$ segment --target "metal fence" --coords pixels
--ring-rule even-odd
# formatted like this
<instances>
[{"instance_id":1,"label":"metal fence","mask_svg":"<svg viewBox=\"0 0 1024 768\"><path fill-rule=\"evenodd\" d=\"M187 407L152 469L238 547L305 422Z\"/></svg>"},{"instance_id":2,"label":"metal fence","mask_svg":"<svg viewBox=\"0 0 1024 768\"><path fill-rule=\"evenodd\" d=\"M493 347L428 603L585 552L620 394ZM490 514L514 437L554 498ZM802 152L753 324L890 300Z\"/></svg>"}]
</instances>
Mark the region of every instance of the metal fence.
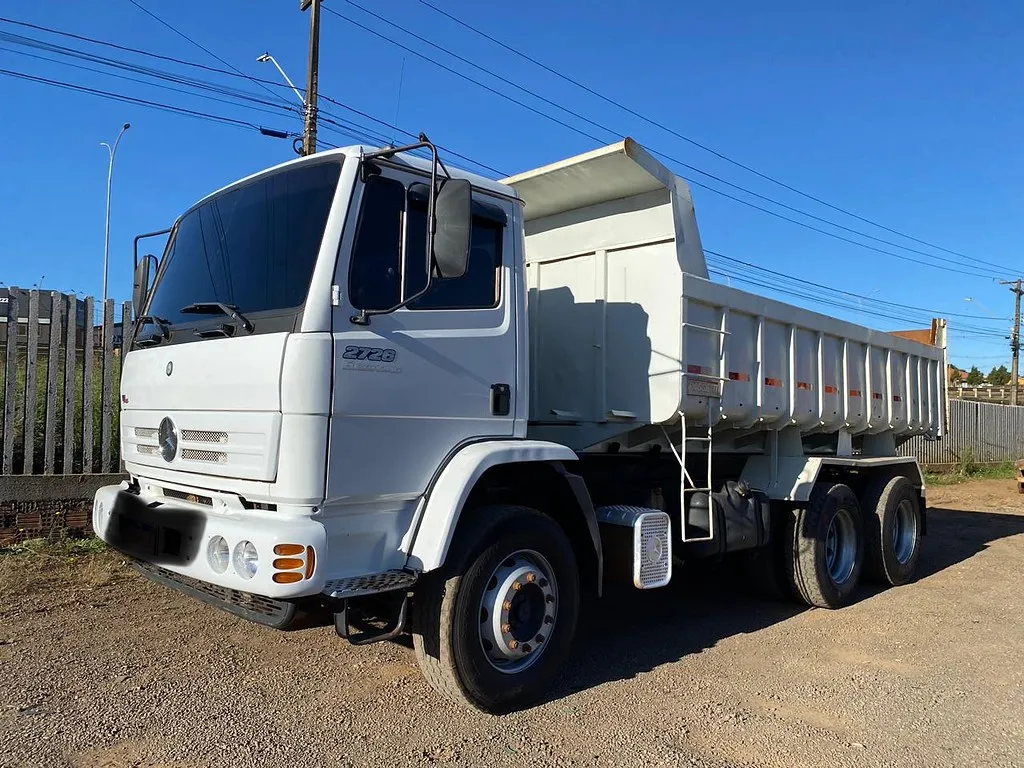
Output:
<instances>
[{"instance_id":1,"label":"metal fence","mask_svg":"<svg viewBox=\"0 0 1024 768\"><path fill-rule=\"evenodd\" d=\"M0 475L65 474L85 474L114 471L119 464L117 432L121 349L132 342L119 332L118 324L130 334L131 303L122 304L121 319L128 318L129 323L116 323L114 300L102 302L61 293L10 288L0 306L0 343Z\"/></svg>"},{"instance_id":2,"label":"metal fence","mask_svg":"<svg viewBox=\"0 0 1024 768\"><path fill-rule=\"evenodd\" d=\"M951 399L949 403L949 432L939 441L927 441L920 437L915 437L900 447L899 454L916 456L921 463L931 465L956 464L969 458L977 462L996 462L1017 460L1024 457L1024 406L1013 406L967 400Z\"/></svg>"}]
</instances>

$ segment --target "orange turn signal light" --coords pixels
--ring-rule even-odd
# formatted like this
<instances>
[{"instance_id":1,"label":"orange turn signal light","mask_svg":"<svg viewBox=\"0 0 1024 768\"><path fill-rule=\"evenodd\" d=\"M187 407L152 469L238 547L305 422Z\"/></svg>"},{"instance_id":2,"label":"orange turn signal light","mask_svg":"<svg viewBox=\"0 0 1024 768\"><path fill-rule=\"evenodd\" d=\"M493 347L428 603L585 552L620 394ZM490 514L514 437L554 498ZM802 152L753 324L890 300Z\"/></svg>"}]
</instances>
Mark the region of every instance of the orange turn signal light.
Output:
<instances>
[{"instance_id":1,"label":"orange turn signal light","mask_svg":"<svg viewBox=\"0 0 1024 768\"><path fill-rule=\"evenodd\" d=\"M278 558L273 561L273 566L275 570L290 570L301 569L305 562L300 558Z\"/></svg>"},{"instance_id":2,"label":"orange turn signal light","mask_svg":"<svg viewBox=\"0 0 1024 768\"><path fill-rule=\"evenodd\" d=\"M273 550L275 555L286 556L301 555L304 549L303 545L285 543L276 545Z\"/></svg>"},{"instance_id":3,"label":"orange turn signal light","mask_svg":"<svg viewBox=\"0 0 1024 768\"><path fill-rule=\"evenodd\" d=\"M273 574L273 581L277 583L288 584L295 583L303 579L303 577L301 573L294 571L287 571Z\"/></svg>"},{"instance_id":4,"label":"orange turn signal light","mask_svg":"<svg viewBox=\"0 0 1024 768\"><path fill-rule=\"evenodd\" d=\"M312 576L315 568L315 549L311 546L306 547L306 563L305 578L309 580Z\"/></svg>"}]
</instances>

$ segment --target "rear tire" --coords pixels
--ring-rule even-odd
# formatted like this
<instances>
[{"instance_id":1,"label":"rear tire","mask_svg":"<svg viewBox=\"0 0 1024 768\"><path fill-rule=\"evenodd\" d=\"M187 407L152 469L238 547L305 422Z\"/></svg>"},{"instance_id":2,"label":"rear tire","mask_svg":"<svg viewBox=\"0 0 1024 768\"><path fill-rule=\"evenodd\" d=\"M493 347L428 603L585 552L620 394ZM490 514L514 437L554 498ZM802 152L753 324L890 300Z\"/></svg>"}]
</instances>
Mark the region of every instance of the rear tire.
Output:
<instances>
[{"instance_id":1,"label":"rear tire","mask_svg":"<svg viewBox=\"0 0 1024 768\"><path fill-rule=\"evenodd\" d=\"M565 532L552 518L525 507L503 506L475 509L466 528L460 530L444 568L423 577L414 597L413 641L417 660L425 678L436 691L452 700L487 712L502 713L534 703L563 671L571 649L579 613L579 577L575 552Z\"/></svg>"},{"instance_id":2,"label":"rear tire","mask_svg":"<svg viewBox=\"0 0 1024 768\"><path fill-rule=\"evenodd\" d=\"M786 540L786 564L790 582L796 595L811 607L838 608L848 604L858 583L863 566L865 549L863 519L858 501L852 490L844 484L816 486L812 492L809 506L794 511Z\"/></svg>"},{"instance_id":3,"label":"rear tire","mask_svg":"<svg viewBox=\"0 0 1024 768\"><path fill-rule=\"evenodd\" d=\"M919 495L910 480L902 475L877 482L868 490L864 500L865 525L867 549L866 553L865 574L874 582L896 586L908 583L913 579L920 555L922 522Z\"/></svg>"}]
</instances>

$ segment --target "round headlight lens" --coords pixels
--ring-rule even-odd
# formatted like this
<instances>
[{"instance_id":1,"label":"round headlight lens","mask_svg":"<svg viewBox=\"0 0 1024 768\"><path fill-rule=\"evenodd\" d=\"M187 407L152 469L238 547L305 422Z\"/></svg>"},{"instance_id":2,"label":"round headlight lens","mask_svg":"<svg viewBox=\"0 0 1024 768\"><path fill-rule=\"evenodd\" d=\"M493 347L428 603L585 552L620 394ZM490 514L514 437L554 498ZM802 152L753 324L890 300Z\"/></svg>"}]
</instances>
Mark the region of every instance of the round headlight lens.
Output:
<instances>
[{"instance_id":1,"label":"round headlight lens","mask_svg":"<svg viewBox=\"0 0 1024 768\"><path fill-rule=\"evenodd\" d=\"M234 567L239 576L245 579L250 579L257 573L259 561L258 554L255 545L248 541L243 541L236 545L234 552Z\"/></svg>"},{"instance_id":2,"label":"round headlight lens","mask_svg":"<svg viewBox=\"0 0 1024 768\"><path fill-rule=\"evenodd\" d=\"M212 538L209 543L207 549L207 555L209 566L215 573L220 574L224 573L227 569L230 559L230 549L228 544L222 536L217 535Z\"/></svg>"}]
</instances>

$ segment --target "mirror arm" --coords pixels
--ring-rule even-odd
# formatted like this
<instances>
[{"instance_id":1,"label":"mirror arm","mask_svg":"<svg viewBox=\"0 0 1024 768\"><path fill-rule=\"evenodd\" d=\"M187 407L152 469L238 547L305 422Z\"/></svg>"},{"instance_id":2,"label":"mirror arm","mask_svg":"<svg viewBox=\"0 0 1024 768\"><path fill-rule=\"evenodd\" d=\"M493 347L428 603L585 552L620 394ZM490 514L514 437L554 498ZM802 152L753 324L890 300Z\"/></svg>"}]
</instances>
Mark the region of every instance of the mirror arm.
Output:
<instances>
[{"instance_id":1,"label":"mirror arm","mask_svg":"<svg viewBox=\"0 0 1024 768\"><path fill-rule=\"evenodd\" d=\"M134 238L133 249L133 270L138 269L138 248L139 242L143 239L169 234L173 230L173 226L162 230L138 235Z\"/></svg>"},{"instance_id":2,"label":"mirror arm","mask_svg":"<svg viewBox=\"0 0 1024 768\"><path fill-rule=\"evenodd\" d=\"M424 295L431 287L433 267L433 246L436 229L436 221L435 202L437 194L437 173L440 160L437 148L427 138L425 134L420 134L421 143L413 145L370 153L362 157L362 161L371 160L377 157L391 158L394 154L419 148L430 148L432 155L431 180L428 201L426 243L426 282L424 288L413 296L402 299L392 307L384 310L371 310L361 309L358 314L350 317L350 323L365 326L370 325L370 317L392 313L408 305ZM399 268L404 276L406 254L403 246Z\"/></svg>"}]
</instances>

